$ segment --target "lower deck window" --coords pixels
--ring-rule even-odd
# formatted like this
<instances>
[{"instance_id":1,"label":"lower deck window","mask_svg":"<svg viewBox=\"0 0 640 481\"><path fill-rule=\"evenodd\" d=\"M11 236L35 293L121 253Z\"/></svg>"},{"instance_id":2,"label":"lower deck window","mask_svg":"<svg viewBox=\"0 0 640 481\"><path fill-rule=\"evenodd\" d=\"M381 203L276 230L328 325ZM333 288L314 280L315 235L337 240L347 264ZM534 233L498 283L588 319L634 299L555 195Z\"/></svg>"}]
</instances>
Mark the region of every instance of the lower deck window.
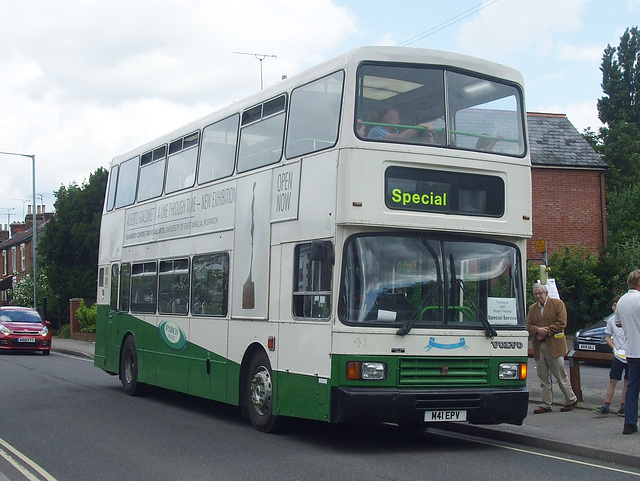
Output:
<instances>
[{"instance_id":1,"label":"lower deck window","mask_svg":"<svg viewBox=\"0 0 640 481\"><path fill-rule=\"evenodd\" d=\"M194 256L192 263L191 308L193 316L210 316L223 317L227 315L228 307L229 263L229 255L226 253L216 253L203 255Z\"/></svg>"},{"instance_id":2,"label":"lower deck window","mask_svg":"<svg viewBox=\"0 0 640 481\"><path fill-rule=\"evenodd\" d=\"M331 310L332 246L327 242L318 242L298 245L295 250L295 256L296 268L294 273L293 316L301 318L329 318Z\"/></svg>"},{"instance_id":3,"label":"lower deck window","mask_svg":"<svg viewBox=\"0 0 640 481\"><path fill-rule=\"evenodd\" d=\"M165 260L160 262L159 285L158 308L159 314L173 314L186 315L188 312L189 288L189 259L185 259Z\"/></svg>"},{"instance_id":4,"label":"lower deck window","mask_svg":"<svg viewBox=\"0 0 640 481\"><path fill-rule=\"evenodd\" d=\"M120 274L120 311L128 312L130 307L131 294L130 290L131 286L131 264L126 263L121 265Z\"/></svg>"},{"instance_id":5,"label":"lower deck window","mask_svg":"<svg viewBox=\"0 0 640 481\"><path fill-rule=\"evenodd\" d=\"M133 264L131 274L131 311L141 313L156 313L157 283L157 265L155 261L149 262Z\"/></svg>"}]
</instances>

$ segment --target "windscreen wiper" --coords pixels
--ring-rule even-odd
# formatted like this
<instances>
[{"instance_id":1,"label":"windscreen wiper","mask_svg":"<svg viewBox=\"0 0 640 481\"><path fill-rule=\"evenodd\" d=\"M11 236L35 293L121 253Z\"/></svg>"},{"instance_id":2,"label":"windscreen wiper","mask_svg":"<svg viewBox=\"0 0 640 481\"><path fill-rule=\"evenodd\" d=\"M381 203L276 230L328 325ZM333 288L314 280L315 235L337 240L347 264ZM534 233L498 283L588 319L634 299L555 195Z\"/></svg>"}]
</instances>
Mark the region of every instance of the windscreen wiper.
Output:
<instances>
[{"instance_id":1,"label":"windscreen wiper","mask_svg":"<svg viewBox=\"0 0 640 481\"><path fill-rule=\"evenodd\" d=\"M467 292L465 289L463 280L456 277L455 281L465 295L465 299L467 299L474 313L484 326L487 339L488 338L492 338L497 336L497 332L490 322L488 320L485 314L479 309L477 305L473 300L472 296L467 296Z\"/></svg>"},{"instance_id":2,"label":"windscreen wiper","mask_svg":"<svg viewBox=\"0 0 640 481\"><path fill-rule=\"evenodd\" d=\"M403 336L409 333L415 324L419 320L419 313L422 313L428 302L434 289L439 289L442 282L438 281L431 284L428 288L418 309L414 313L411 317L396 333L398 335Z\"/></svg>"}]
</instances>

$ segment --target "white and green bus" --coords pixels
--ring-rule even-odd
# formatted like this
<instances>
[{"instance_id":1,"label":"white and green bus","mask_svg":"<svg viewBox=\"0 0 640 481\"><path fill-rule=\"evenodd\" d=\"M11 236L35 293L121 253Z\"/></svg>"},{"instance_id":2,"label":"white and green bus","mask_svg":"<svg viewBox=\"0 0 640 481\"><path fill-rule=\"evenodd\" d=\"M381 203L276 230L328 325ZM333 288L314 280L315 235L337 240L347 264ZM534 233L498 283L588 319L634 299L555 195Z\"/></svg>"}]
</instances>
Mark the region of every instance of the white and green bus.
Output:
<instances>
[{"instance_id":1,"label":"white and green bus","mask_svg":"<svg viewBox=\"0 0 640 481\"><path fill-rule=\"evenodd\" d=\"M525 241L531 234L531 183L522 77L517 71L488 61L445 52L410 48L362 47L289 78L268 89L113 159L101 223L95 366L120 377L126 394L137 395L149 384L237 406L258 430L271 431L291 416L336 423L393 423L410 428L445 421L521 424L527 413L524 263Z\"/></svg>"}]
</instances>

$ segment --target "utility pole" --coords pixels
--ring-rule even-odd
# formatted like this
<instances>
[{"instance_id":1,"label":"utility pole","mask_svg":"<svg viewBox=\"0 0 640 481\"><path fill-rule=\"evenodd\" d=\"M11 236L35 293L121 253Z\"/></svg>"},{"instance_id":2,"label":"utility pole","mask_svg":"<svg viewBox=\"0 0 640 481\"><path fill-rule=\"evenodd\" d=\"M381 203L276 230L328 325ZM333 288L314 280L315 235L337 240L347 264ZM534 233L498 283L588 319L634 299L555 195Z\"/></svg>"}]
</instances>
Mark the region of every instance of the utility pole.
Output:
<instances>
[{"instance_id":1,"label":"utility pole","mask_svg":"<svg viewBox=\"0 0 640 481\"><path fill-rule=\"evenodd\" d=\"M275 55L263 54L258 53L242 52L233 52L234 54L249 55L253 55L257 59L260 61L260 79L261 91L263 88L263 76L262 63L265 58L277 58L277 56Z\"/></svg>"},{"instance_id":2,"label":"utility pole","mask_svg":"<svg viewBox=\"0 0 640 481\"><path fill-rule=\"evenodd\" d=\"M34 309L37 308L37 249L36 245L37 241L37 221L35 209L36 209L36 176L35 171L36 159L35 154L29 154L9 152L0 152L0 154L4 155L17 156L31 158L32 164L32 196L33 202L32 225L32 258L33 280L33 305Z\"/></svg>"}]
</instances>

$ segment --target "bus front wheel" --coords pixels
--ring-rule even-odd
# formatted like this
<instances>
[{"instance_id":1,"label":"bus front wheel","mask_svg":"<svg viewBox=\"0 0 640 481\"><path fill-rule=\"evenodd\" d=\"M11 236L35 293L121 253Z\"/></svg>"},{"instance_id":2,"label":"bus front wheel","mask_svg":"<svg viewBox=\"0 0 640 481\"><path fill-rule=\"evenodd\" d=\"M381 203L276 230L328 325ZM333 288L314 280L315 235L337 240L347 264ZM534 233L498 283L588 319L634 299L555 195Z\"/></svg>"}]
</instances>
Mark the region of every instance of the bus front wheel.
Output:
<instances>
[{"instance_id":1,"label":"bus front wheel","mask_svg":"<svg viewBox=\"0 0 640 481\"><path fill-rule=\"evenodd\" d=\"M247 380L245 388L245 405L249 419L254 427L260 431L265 432L275 432L281 424L281 420L273 412L273 396L274 392L273 375L268 357L262 350L253 356L249 365Z\"/></svg>"},{"instance_id":2,"label":"bus front wheel","mask_svg":"<svg viewBox=\"0 0 640 481\"><path fill-rule=\"evenodd\" d=\"M120 379L126 394L132 396L137 396L142 394L144 387L144 385L138 381L138 359L136 343L132 335L125 340L121 353L120 366Z\"/></svg>"}]
</instances>

